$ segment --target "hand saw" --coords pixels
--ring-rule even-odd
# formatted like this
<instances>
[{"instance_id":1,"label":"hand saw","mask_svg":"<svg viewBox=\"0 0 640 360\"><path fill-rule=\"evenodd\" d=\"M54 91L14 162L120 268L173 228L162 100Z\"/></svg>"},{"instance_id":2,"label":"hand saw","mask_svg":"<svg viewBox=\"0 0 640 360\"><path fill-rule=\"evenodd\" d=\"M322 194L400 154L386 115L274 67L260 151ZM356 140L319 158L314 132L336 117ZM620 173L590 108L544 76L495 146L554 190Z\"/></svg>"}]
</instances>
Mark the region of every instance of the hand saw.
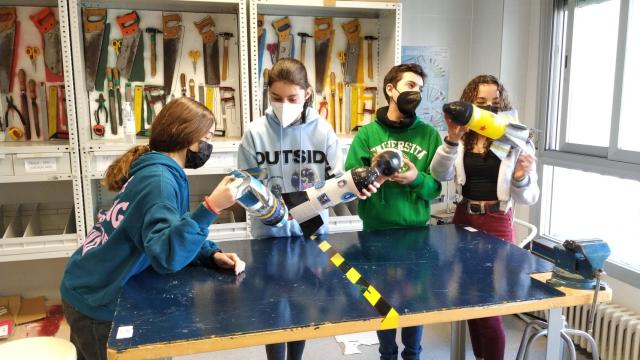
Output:
<instances>
[{"instance_id":1,"label":"hand saw","mask_svg":"<svg viewBox=\"0 0 640 360\"><path fill-rule=\"evenodd\" d=\"M322 93L326 85L326 80L329 69L330 56L332 49L332 45L334 34L334 30L332 27L332 18L326 17L328 18L314 18L315 60L315 88L317 93Z\"/></svg>"},{"instance_id":2,"label":"hand saw","mask_svg":"<svg viewBox=\"0 0 640 360\"><path fill-rule=\"evenodd\" d=\"M277 56L276 60L287 58L293 58L294 54L294 48L293 38L291 35L291 26L290 21L288 17L284 17L271 23L278 37L278 49Z\"/></svg>"},{"instance_id":3,"label":"hand saw","mask_svg":"<svg viewBox=\"0 0 640 360\"><path fill-rule=\"evenodd\" d=\"M95 89L97 72L100 61L94 61L101 58L102 47L107 11L103 8L83 8L84 49L86 81L87 91L92 91Z\"/></svg>"},{"instance_id":4,"label":"hand saw","mask_svg":"<svg viewBox=\"0 0 640 360\"><path fill-rule=\"evenodd\" d=\"M344 79L345 83L353 83L357 82L358 72L358 65L360 53L360 23L357 19L341 24L347 38L347 48L346 55L347 57L345 67L345 77Z\"/></svg>"},{"instance_id":5,"label":"hand saw","mask_svg":"<svg viewBox=\"0 0 640 360\"><path fill-rule=\"evenodd\" d=\"M176 64L180 49L180 43L182 40L182 33L183 31L181 15L177 14L163 14L163 54L164 68L163 72L164 78L164 89L166 95L172 94Z\"/></svg>"},{"instance_id":6,"label":"hand saw","mask_svg":"<svg viewBox=\"0 0 640 360\"><path fill-rule=\"evenodd\" d=\"M40 125L40 119L39 108L37 100L36 87L36 83L34 79L30 79L28 83L28 88L29 96L31 100L31 106L33 115L33 119L36 135L36 140L40 138L41 134Z\"/></svg>"},{"instance_id":7,"label":"hand saw","mask_svg":"<svg viewBox=\"0 0 640 360\"><path fill-rule=\"evenodd\" d=\"M3 49L3 54L0 58L0 93L5 94L9 94L12 76L13 59L16 33L16 7L0 7L0 49Z\"/></svg>"},{"instance_id":8,"label":"hand saw","mask_svg":"<svg viewBox=\"0 0 640 360\"><path fill-rule=\"evenodd\" d=\"M264 15L258 15L257 18L258 45L258 64L259 68L258 70L258 74L262 73L262 61L265 49L266 43L266 33L264 29Z\"/></svg>"},{"instance_id":9,"label":"hand saw","mask_svg":"<svg viewBox=\"0 0 640 360\"><path fill-rule=\"evenodd\" d=\"M30 118L29 111L28 99L26 91L27 91L26 86L26 74L24 70L20 69L18 73L18 78L20 91L21 105L21 112L23 116L23 124L26 137L26 140L31 140Z\"/></svg>"},{"instance_id":10,"label":"hand saw","mask_svg":"<svg viewBox=\"0 0 640 360\"><path fill-rule=\"evenodd\" d=\"M211 16L207 15L199 21L193 23L202 37L203 43L203 52L205 75L205 84L210 85L220 85L219 48L217 38L215 31L215 25Z\"/></svg>"},{"instance_id":11,"label":"hand saw","mask_svg":"<svg viewBox=\"0 0 640 360\"><path fill-rule=\"evenodd\" d=\"M139 27L140 20L138 16L137 12L133 11L124 15L116 17L116 20L123 36L121 48L116 63L116 68L120 71L121 75L131 81L135 80L131 78L131 77L134 64L137 59L137 54L143 34Z\"/></svg>"},{"instance_id":12,"label":"hand saw","mask_svg":"<svg viewBox=\"0 0 640 360\"><path fill-rule=\"evenodd\" d=\"M62 53L61 48L61 41L59 24L51 8L46 7L36 13L30 16L30 18L41 34L43 39L43 50L47 81L63 81Z\"/></svg>"}]
</instances>

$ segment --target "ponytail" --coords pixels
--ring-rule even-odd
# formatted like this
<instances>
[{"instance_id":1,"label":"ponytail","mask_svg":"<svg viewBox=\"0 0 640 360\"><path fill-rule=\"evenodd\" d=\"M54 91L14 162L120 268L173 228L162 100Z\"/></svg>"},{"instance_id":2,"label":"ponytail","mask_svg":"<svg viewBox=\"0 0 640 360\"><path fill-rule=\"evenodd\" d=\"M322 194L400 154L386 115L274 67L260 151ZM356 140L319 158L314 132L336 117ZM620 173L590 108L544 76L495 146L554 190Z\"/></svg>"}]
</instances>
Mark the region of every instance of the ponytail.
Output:
<instances>
[{"instance_id":1,"label":"ponytail","mask_svg":"<svg viewBox=\"0 0 640 360\"><path fill-rule=\"evenodd\" d=\"M106 171L104 179L100 183L110 191L119 192L127 181L130 168L132 163L144 154L150 151L149 145L138 145L129 150L110 165Z\"/></svg>"}]
</instances>

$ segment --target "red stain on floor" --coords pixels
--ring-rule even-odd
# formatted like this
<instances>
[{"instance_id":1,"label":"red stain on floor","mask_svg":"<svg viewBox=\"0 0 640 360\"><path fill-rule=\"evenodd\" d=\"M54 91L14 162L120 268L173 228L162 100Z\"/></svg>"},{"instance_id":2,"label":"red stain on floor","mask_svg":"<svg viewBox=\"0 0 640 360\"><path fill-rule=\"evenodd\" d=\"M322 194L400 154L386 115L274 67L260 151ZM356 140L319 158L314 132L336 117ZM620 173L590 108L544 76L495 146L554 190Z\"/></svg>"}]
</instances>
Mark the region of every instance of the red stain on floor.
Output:
<instances>
[{"instance_id":1,"label":"red stain on floor","mask_svg":"<svg viewBox=\"0 0 640 360\"><path fill-rule=\"evenodd\" d=\"M61 305L53 305L48 308L47 317L43 319L29 324L28 327L28 336L53 336L59 331L61 323L64 317L62 307Z\"/></svg>"}]
</instances>

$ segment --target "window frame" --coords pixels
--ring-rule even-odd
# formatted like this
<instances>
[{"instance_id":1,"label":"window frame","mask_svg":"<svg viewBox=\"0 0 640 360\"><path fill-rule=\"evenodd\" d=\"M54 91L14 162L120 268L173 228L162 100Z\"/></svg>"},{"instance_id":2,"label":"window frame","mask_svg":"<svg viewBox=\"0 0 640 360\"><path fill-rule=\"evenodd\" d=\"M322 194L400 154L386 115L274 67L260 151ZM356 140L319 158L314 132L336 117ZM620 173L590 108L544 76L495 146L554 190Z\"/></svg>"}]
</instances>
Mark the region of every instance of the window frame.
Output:
<instances>
[{"instance_id":1,"label":"window frame","mask_svg":"<svg viewBox=\"0 0 640 360\"><path fill-rule=\"evenodd\" d=\"M640 152L619 149L618 142L622 89L623 89L625 53L629 15L630 0L620 0L620 13L615 73L614 78L614 93L609 148L566 143L566 119L570 58L570 43L572 34L573 10L577 0L553 0L541 2L539 67L536 115L537 120L536 125L541 131L541 142L538 151L538 167L541 191L540 201L531 208L531 219L537 223L541 237L560 243L561 240L549 236L550 220L552 215L553 179L553 166L561 167L640 181ZM635 287L640 289L640 272L613 260L608 260L606 267L608 274ZM640 0L636 0L635 6L640 6Z\"/></svg>"}]
</instances>

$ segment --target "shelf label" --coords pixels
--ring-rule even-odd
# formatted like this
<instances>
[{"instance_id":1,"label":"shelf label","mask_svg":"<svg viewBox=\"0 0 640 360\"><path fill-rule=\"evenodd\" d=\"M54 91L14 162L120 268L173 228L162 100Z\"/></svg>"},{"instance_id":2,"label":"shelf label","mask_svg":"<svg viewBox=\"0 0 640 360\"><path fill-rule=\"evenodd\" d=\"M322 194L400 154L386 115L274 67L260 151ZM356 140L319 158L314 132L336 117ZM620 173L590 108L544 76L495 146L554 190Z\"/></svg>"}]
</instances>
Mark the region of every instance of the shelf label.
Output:
<instances>
[{"instance_id":1,"label":"shelf label","mask_svg":"<svg viewBox=\"0 0 640 360\"><path fill-rule=\"evenodd\" d=\"M119 155L95 155L95 160L96 170L97 172L101 172L106 171L109 165L119 157Z\"/></svg>"},{"instance_id":2,"label":"shelf label","mask_svg":"<svg viewBox=\"0 0 640 360\"><path fill-rule=\"evenodd\" d=\"M205 167L213 168L211 167L220 168L236 168L236 161L235 157L233 153L215 153L215 152L211 154L210 159L206 162Z\"/></svg>"},{"instance_id":3,"label":"shelf label","mask_svg":"<svg viewBox=\"0 0 640 360\"><path fill-rule=\"evenodd\" d=\"M133 334L133 326L120 326L117 331L116 338L116 339L131 338Z\"/></svg>"},{"instance_id":4,"label":"shelf label","mask_svg":"<svg viewBox=\"0 0 640 360\"><path fill-rule=\"evenodd\" d=\"M31 159L24 159L25 168L25 172L29 173L48 172L55 172L57 169L57 158L33 158Z\"/></svg>"}]
</instances>

